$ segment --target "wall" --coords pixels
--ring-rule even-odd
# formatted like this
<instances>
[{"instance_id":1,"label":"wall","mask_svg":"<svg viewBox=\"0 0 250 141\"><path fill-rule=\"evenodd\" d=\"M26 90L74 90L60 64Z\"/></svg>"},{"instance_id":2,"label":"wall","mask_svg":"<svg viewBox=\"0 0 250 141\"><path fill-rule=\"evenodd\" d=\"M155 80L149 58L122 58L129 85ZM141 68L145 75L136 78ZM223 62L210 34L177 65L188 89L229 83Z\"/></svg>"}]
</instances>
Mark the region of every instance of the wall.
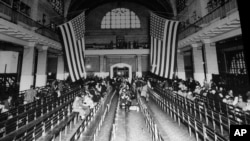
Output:
<instances>
[{"instance_id":1,"label":"wall","mask_svg":"<svg viewBox=\"0 0 250 141\"><path fill-rule=\"evenodd\" d=\"M187 0L186 4L187 6L184 10L179 13L178 14L177 20L178 19L180 21L187 22L188 19L189 23L190 24L191 24L198 20L201 16L202 17L207 14L207 8L206 10L207 2L210 0Z\"/></svg>"},{"instance_id":2,"label":"wall","mask_svg":"<svg viewBox=\"0 0 250 141\"><path fill-rule=\"evenodd\" d=\"M149 71L150 67L149 62L149 55L145 56L142 56L142 72L146 72Z\"/></svg>"},{"instance_id":3,"label":"wall","mask_svg":"<svg viewBox=\"0 0 250 141\"><path fill-rule=\"evenodd\" d=\"M140 5L138 5L134 3L125 2L121 2L122 7L127 8L134 12L139 17L141 24L141 28L139 29L125 29L121 30L117 29L113 30L105 29L101 29L101 23L102 19L106 14L108 12L115 8L117 8L117 3L110 3L102 5L98 7L91 11L90 12L87 16L86 21L86 34L85 38L86 40L86 44L91 44L95 43L100 44L109 44L112 40L114 44L115 42L116 44L116 35L121 35L125 36L125 40L126 42L131 41L137 41L141 43L146 42L148 42L148 29L149 18L148 20L149 14L149 10L144 7Z\"/></svg>"},{"instance_id":4,"label":"wall","mask_svg":"<svg viewBox=\"0 0 250 141\"><path fill-rule=\"evenodd\" d=\"M110 72L110 66L111 66L118 63L124 63L128 64L132 66L132 72L134 72L138 71L137 57L134 55L121 55L123 56L117 55L109 55L104 57L105 60L106 58L106 64L104 68L106 68L105 72ZM86 56L85 61L85 66L87 73L90 72L100 72L100 57L98 56ZM149 70L149 56L147 55L141 57L142 59L142 72L145 72ZM92 66L90 68L86 68L87 64L88 65Z\"/></svg>"},{"instance_id":5,"label":"wall","mask_svg":"<svg viewBox=\"0 0 250 141\"><path fill-rule=\"evenodd\" d=\"M85 59L85 66L87 72L100 72L100 61L99 56L87 56ZM89 68L86 67L88 65L92 66Z\"/></svg>"},{"instance_id":6,"label":"wall","mask_svg":"<svg viewBox=\"0 0 250 141\"><path fill-rule=\"evenodd\" d=\"M41 25L42 23L43 14L47 15L46 16L46 20L45 25L51 24L50 23L51 21L56 23L59 22L57 19L61 18L59 14L55 11L50 3L46 0L39 0L38 2L38 6L37 11L40 11L36 13L38 14L35 16L38 22L40 19L41 23L40 21Z\"/></svg>"},{"instance_id":7,"label":"wall","mask_svg":"<svg viewBox=\"0 0 250 141\"><path fill-rule=\"evenodd\" d=\"M5 73L5 64L6 66L6 73L17 73L18 57L19 53L18 52L10 51L0 51L0 73Z\"/></svg>"}]
</instances>

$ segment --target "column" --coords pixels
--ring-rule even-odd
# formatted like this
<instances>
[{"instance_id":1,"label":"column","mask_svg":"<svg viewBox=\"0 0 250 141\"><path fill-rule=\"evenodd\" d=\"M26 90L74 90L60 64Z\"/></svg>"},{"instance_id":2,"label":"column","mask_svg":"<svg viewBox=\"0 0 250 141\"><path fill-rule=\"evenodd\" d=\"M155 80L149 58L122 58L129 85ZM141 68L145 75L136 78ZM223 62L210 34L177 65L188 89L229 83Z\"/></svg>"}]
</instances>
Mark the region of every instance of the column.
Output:
<instances>
[{"instance_id":1,"label":"column","mask_svg":"<svg viewBox=\"0 0 250 141\"><path fill-rule=\"evenodd\" d=\"M99 61L100 65L99 63L100 67L100 73L104 72L104 63L103 65L104 59L104 55L100 55L99 58L100 60Z\"/></svg>"},{"instance_id":2,"label":"column","mask_svg":"<svg viewBox=\"0 0 250 141\"><path fill-rule=\"evenodd\" d=\"M202 44L195 43L197 44L191 44L192 48L193 63L194 71L194 79L200 82L200 84L203 84L205 78L204 73L203 59L202 54L202 50L201 48Z\"/></svg>"},{"instance_id":3,"label":"column","mask_svg":"<svg viewBox=\"0 0 250 141\"><path fill-rule=\"evenodd\" d=\"M99 60L100 58L99 62L100 68L99 76L103 78L107 77L109 74L110 73L106 72L106 56L102 55L100 55Z\"/></svg>"},{"instance_id":4,"label":"column","mask_svg":"<svg viewBox=\"0 0 250 141\"><path fill-rule=\"evenodd\" d=\"M137 60L137 69L136 76L138 77L142 77L142 59L141 55L137 55L136 59L137 58L136 62Z\"/></svg>"},{"instance_id":5,"label":"column","mask_svg":"<svg viewBox=\"0 0 250 141\"><path fill-rule=\"evenodd\" d=\"M219 74L218 65L217 55L215 43L210 43L212 42L208 39L204 39L203 41L204 45L204 50L205 62L206 66L207 78L208 81L212 79L212 74Z\"/></svg>"},{"instance_id":6,"label":"column","mask_svg":"<svg viewBox=\"0 0 250 141\"><path fill-rule=\"evenodd\" d=\"M65 72L64 71L65 67L64 69L64 59L62 54L58 55L57 72L56 79L61 80L65 80L66 79L64 75Z\"/></svg>"},{"instance_id":7,"label":"column","mask_svg":"<svg viewBox=\"0 0 250 141\"><path fill-rule=\"evenodd\" d=\"M105 73L110 72L107 67L107 56L104 56L103 61L103 70Z\"/></svg>"},{"instance_id":8,"label":"column","mask_svg":"<svg viewBox=\"0 0 250 141\"><path fill-rule=\"evenodd\" d=\"M183 52L181 52L178 48L177 55L177 74L178 78L185 80L186 78L185 72L184 57Z\"/></svg>"},{"instance_id":9,"label":"column","mask_svg":"<svg viewBox=\"0 0 250 141\"><path fill-rule=\"evenodd\" d=\"M33 66L34 68L34 51L35 43L34 43L29 46L24 46L23 56L22 67L20 83L20 91L29 89L31 85L33 85L34 76L33 72L34 70Z\"/></svg>"},{"instance_id":10,"label":"column","mask_svg":"<svg viewBox=\"0 0 250 141\"><path fill-rule=\"evenodd\" d=\"M47 69L47 54L48 46L42 46L40 50L39 48L38 54L37 67L36 82L36 87L38 87L45 86L47 81L47 73L46 75Z\"/></svg>"}]
</instances>

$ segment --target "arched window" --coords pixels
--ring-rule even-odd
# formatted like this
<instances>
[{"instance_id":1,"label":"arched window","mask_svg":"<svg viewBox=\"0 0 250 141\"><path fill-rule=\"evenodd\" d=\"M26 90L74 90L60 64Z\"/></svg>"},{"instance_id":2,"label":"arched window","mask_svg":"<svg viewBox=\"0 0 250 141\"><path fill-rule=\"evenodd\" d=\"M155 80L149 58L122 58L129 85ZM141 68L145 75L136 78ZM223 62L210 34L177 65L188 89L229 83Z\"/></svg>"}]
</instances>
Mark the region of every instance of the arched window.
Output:
<instances>
[{"instance_id":1,"label":"arched window","mask_svg":"<svg viewBox=\"0 0 250 141\"><path fill-rule=\"evenodd\" d=\"M101 29L127 29L136 28L140 28L140 21L138 17L134 12L129 10L130 9L122 8L118 8L111 10L112 11L106 13L106 14L103 18L101 24Z\"/></svg>"}]
</instances>

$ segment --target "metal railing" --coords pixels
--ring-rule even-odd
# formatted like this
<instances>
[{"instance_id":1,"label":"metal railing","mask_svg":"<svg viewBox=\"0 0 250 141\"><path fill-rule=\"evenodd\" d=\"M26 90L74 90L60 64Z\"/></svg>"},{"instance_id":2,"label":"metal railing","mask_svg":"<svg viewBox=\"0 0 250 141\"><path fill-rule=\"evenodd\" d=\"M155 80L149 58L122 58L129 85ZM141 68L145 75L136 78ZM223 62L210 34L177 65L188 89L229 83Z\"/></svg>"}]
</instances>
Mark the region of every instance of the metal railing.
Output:
<instances>
[{"instance_id":1,"label":"metal railing","mask_svg":"<svg viewBox=\"0 0 250 141\"><path fill-rule=\"evenodd\" d=\"M32 108L19 114L18 112L12 113L12 118L8 119L4 121L0 122L0 140L22 140L33 139L38 138L47 132L60 122L63 118L64 119L68 112L73 111L71 110L67 110L71 108L75 97L80 91L81 90L77 89L75 90L70 92L59 98L50 100L45 103L40 102L40 103L36 102L38 106L36 108Z\"/></svg>"},{"instance_id":2,"label":"metal railing","mask_svg":"<svg viewBox=\"0 0 250 141\"><path fill-rule=\"evenodd\" d=\"M216 8L206 15L198 20L194 23L189 25L190 26L180 28L179 33L179 40L183 39L188 36L201 30L202 29L201 25L203 24L207 24L213 20L217 18L223 18L227 16L228 12L232 11L233 10L238 8L236 0L229 0L222 5Z\"/></svg>"},{"instance_id":3,"label":"metal railing","mask_svg":"<svg viewBox=\"0 0 250 141\"><path fill-rule=\"evenodd\" d=\"M34 20L22 13L13 9L9 6L1 2L0 3L0 17L5 19L13 23L18 24L18 22L20 22L26 25L27 25L31 28L35 28L35 32L47 37L56 41L59 41L59 38L57 33L51 29L46 27L43 25Z\"/></svg>"},{"instance_id":4,"label":"metal railing","mask_svg":"<svg viewBox=\"0 0 250 141\"><path fill-rule=\"evenodd\" d=\"M175 94L170 91L157 93L151 90L150 93L151 93L151 97L163 110L163 111L167 113L180 125L180 123L184 123L188 128L190 136L192 135L192 132L194 132L196 140L197 141L201 139L205 140L226 141L228 140L225 135L225 129L227 132L229 136L230 132L230 126L228 126L228 123L237 123L225 117L225 118L218 114L212 111L200 106L199 104L190 102L189 100ZM219 130L218 132L218 127L220 128ZM219 126L215 125L219 124ZM207 122L210 121L212 122Z\"/></svg>"},{"instance_id":5,"label":"metal railing","mask_svg":"<svg viewBox=\"0 0 250 141\"><path fill-rule=\"evenodd\" d=\"M148 49L150 48L150 44L148 43L136 43L136 45L132 45L128 43L125 44L127 45L122 45L120 46L116 44L107 44L109 43L105 44L105 43L103 44L86 44L86 48L87 50L100 49Z\"/></svg>"}]
</instances>

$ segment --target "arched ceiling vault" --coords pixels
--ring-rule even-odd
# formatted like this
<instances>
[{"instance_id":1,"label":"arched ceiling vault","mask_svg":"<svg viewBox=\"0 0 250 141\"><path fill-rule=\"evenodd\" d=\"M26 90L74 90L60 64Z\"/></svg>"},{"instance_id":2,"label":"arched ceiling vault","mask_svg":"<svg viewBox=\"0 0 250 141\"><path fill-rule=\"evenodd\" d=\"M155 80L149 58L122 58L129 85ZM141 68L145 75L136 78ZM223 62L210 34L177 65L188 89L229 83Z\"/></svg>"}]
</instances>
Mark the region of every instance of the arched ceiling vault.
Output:
<instances>
[{"instance_id":1,"label":"arched ceiling vault","mask_svg":"<svg viewBox=\"0 0 250 141\"><path fill-rule=\"evenodd\" d=\"M117 2L119 5L119 2L130 2L142 5L146 7L150 10L163 16L167 18L172 18L176 15L175 4L175 0L71 0L71 2L67 2L68 5L69 3L69 7L67 7L68 11L66 11L67 15L68 18L73 17L77 15L82 11L85 9L87 9L86 14L93 9L101 5L112 2ZM68 0L64 0L66 1Z\"/></svg>"}]
</instances>

